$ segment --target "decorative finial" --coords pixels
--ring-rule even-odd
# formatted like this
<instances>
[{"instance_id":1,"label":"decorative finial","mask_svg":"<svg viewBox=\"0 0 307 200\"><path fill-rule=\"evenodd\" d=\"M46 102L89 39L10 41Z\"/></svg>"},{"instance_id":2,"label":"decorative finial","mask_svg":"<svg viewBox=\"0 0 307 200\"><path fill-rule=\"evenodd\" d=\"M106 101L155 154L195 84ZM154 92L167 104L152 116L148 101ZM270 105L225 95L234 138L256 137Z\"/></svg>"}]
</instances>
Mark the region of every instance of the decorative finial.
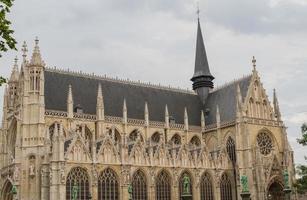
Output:
<instances>
[{"instance_id":1,"label":"decorative finial","mask_svg":"<svg viewBox=\"0 0 307 200\"><path fill-rule=\"evenodd\" d=\"M35 41L35 45L38 46L39 42L39 40L37 36L36 35Z\"/></svg>"},{"instance_id":2,"label":"decorative finial","mask_svg":"<svg viewBox=\"0 0 307 200\"><path fill-rule=\"evenodd\" d=\"M22 47L22 49L21 49L23 53L22 55L25 62L27 54L28 51L26 41L24 41Z\"/></svg>"},{"instance_id":3,"label":"decorative finial","mask_svg":"<svg viewBox=\"0 0 307 200\"><path fill-rule=\"evenodd\" d=\"M198 0L197 3L197 13L196 11L198 19L199 20L200 13L199 2Z\"/></svg>"},{"instance_id":4,"label":"decorative finial","mask_svg":"<svg viewBox=\"0 0 307 200\"><path fill-rule=\"evenodd\" d=\"M15 56L14 63L14 67L18 67L18 62L17 64L18 60L17 56Z\"/></svg>"},{"instance_id":5,"label":"decorative finial","mask_svg":"<svg viewBox=\"0 0 307 200\"><path fill-rule=\"evenodd\" d=\"M253 66L254 71L256 68L256 60L254 55L252 60Z\"/></svg>"}]
</instances>

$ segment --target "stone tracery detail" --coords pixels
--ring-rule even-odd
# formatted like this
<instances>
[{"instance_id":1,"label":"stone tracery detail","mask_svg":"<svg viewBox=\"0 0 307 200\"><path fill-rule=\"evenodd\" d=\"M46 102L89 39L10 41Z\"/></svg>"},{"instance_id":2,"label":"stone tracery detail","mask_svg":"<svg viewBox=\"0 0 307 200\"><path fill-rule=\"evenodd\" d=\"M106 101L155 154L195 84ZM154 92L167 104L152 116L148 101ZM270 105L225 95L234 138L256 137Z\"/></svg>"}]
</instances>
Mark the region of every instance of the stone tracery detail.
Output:
<instances>
[{"instance_id":1,"label":"stone tracery detail","mask_svg":"<svg viewBox=\"0 0 307 200\"><path fill-rule=\"evenodd\" d=\"M263 132L262 132L257 135L257 143L260 149L260 153L264 155L266 155L270 154L273 148L273 143L271 138L267 133Z\"/></svg>"}]
</instances>

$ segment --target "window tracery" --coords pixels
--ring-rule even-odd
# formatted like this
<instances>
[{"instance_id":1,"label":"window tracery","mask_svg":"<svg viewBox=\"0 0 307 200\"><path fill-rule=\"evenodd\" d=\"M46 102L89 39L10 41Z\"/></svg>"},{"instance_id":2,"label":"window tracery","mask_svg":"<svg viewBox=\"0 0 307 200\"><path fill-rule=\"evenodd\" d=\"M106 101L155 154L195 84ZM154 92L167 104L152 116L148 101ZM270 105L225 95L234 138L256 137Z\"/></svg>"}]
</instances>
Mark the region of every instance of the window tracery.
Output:
<instances>
[{"instance_id":1,"label":"window tracery","mask_svg":"<svg viewBox=\"0 0 307 200\"><path fill-rule=\"evenodd\" d=\"M160 139L160 134L161 133L157 132L153 134L151 138L152 142L155 144L159 143Z\"/></svg>"},{"instance_id":2,"label":"window tracery","mask_svg":"<svg viewBox=\"0 0 307 200\"><path fill-rule=\"evenodd\" d=\"M260 149L260 153L264 155L266 155L270 154L273 148L273 143L271 137L267 134L268 133L262 132L257 135L257 142Z\"/></svg>"},{"instance_id":3,"label":"window tracery","mask_svg":"<svg viewBox=\"0 0 307 200\"><path fill-rule=\"evenodd\" d=\"M108 168L107 167L100 175L98 181L98 199L101 200L118 200L119 198L119 185L118 180L116 174L112 169Z\"/></svg>"},{"instance_id":4,"label":"window tracery","mask_svg":"<svg viewBox=\"0 0 307 200\"><path fill-rule=\"evenodd\" d=\"M158 175L156 179L156 199L159 200L171 200L171 179L169 175L166 171L161 171Z\"/></svg>"},{"instance_id":5,"label":"window tracery","mask_svg":"<svg viewBox=\"0 0 307 200\"><path fill-rule=\"evenodd\" d=\"M181 145L181 137L177 134L175 134L171 139L171 144L177 145Z\"/></svg>"},{"instance_id":6,"label":"window tracery","mask_svg":"<svg viewBox=\"0 0 307 200\"><path fill-rule=\"evenodd\" d=\"M221 178L220 185L221 200L232 200L232 191L231 182L228 176L224 173Z\"/></svg>"},{"instance_id":7,"label":"window tracery","mask_svg":"<svg viewBox=\"0 0 307 200\"><path fill-rule=\"evenodd\" d=\"M201 197L201 200L212 200L214 199L213 194L212 181L211 176L207 173L206 173L202 176L200 186Z\"/></svg>"},{"instance_id":8,"label":"window tracery","mask_svg":"<svg viewBox=\"0 0 307 200\"><path fill-rule=\"evenodd\" d=\"M69 173L67 177L66 184L66 198L67 200L71 200L73 196L73 192L76 191L77 195L77 199L82 200L87 200L90 195L89 188L89 178L88 174L85 169L78 167L74 168L69 172Z\"/></svg>"},{"instance_id":9,"label":"window tracery","mask_svg":"<svg viewBox=\"0 0 307 200\"><path fill-rule=\"evenodd\" d=\"M198 147L201 145L201 141L200 140L197 136L193 136L191 140L190 139L190 144L195 146Z\"/></svg>"},{"instance_id":10,"label":"window tracery","mask_svg":"<svg viewBox=\"0 0 307 200\"><path fill-rule=\"evenodd\" d=\"M147 182L145 174L141 171L139 170L133 175L132 182L132 199L135 200L147 200Z\"/></svg>"},{"instance_id":11,"label":"window tracery","mask_svg":"<svg viewBox=\"0 0 307 200\"><path fill-rule=\"evenodd\" d=\"M235 141L231 138L233 137L229 137L227 140L226 149L229 157L232 162L235 163L236 161L236 152Z\"/></svg>"}]
</instances>

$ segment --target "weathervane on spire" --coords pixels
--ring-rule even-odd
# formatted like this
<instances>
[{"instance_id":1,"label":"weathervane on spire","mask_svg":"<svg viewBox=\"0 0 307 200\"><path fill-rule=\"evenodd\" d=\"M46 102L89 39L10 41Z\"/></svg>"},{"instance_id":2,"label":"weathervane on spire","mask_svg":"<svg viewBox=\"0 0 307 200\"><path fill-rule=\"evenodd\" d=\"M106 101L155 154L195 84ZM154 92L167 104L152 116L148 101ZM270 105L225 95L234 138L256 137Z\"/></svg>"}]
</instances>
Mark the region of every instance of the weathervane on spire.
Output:
<instances>
[{"instance_id":1,"label":"weathervane on spire","mask_svg":"<svg viewBox=\"0 0 307 200\"><path fill-rule=\"evenodd\" d=\"M22 49L21 49L23 53L23 55L22 55L24 60L26 60L27 53L28 51L26 42L24 40L22 47Z\"/></svg>"},{"instance_id":2,"label":"weathervane on spire","mask_svg":"<svg viewBox=\"0 0 307 200\"><path fill-rule=\"evenodd\" d=\"M254 55L252 60L253 66L254 71L256 68L256 60Z\"/></svg>"},{"instance_id":3,"label":"weathervane on spire","mask_svg":"<svg viewBox=\"0 0 307 200\"><path fill-rule=\"evenodd\" d=\"M199 20L200 13L199 2L197 0L197 13L196 11L198 18Z\"/></svg>"}]
</instances>

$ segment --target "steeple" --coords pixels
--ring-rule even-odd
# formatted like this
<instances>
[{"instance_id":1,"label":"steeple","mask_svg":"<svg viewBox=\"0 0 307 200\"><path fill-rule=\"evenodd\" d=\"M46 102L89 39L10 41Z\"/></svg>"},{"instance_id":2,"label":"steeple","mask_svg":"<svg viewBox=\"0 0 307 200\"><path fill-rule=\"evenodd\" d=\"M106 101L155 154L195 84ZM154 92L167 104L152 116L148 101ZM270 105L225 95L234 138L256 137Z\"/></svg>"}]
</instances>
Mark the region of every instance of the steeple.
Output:
<instances>
[{"instance_id":1,"label":"steeple","mask_svg":"<svg viewBox=\"0 0 307 200\"><path fill-rule=\"evenodd\" d=\"M198 18L197 39L196 44L196 48L195 65L194 74L191 80L193 83L193 90L195 90L201 99L203 103L204 104L206 100L209 93L209 89L213 89L213 83L212 81L214 78L211 74L209 67L207 56L203 39L200 23L199 18Z\"/></svg>"},{"instance_id":2,"label":"steeple","mask_svg":"<svg viewBox=\"0 0 307 200\"><path fill-rule=\"evenodd\" d=\"M39 41L37 37L36 36L35 43L35 44L31 60L30 64L34 66L45 66L45 65L41 57L39 46L38 43L39 45Z\"/></svg>"},{"instance_id":3,"label":"steeple","mask_svg":"<svg viewBox=\"0 0 307 200\"><path fill-rule=\"evenodd\" d=\"M18 65L18 60L17 55L14 60L13 70L12 71L11 76L9 81L11 82L15 82L18 81L19 76Z\"/></svg>"},{"instance_id":4,"label":"steeple","mask_svg":"<svg viewBox=\"0 0 307 200\"><path fill-rule=\"evenodd\" d=\"M145 125L148 126L149 126L149 116L148 105L146 101L145 103L144 111Z\"/></svg>"},{"instance_id":5,"label":"steeple","mask_svg":"<svg viewBox=\"0 0 307 200\"><path fill-rule=\"evenodd\" d=\"M165 105L165 127L168 128L169 128L169 114L168 107L169 106Z\"/></svg>"}]
</instances>

